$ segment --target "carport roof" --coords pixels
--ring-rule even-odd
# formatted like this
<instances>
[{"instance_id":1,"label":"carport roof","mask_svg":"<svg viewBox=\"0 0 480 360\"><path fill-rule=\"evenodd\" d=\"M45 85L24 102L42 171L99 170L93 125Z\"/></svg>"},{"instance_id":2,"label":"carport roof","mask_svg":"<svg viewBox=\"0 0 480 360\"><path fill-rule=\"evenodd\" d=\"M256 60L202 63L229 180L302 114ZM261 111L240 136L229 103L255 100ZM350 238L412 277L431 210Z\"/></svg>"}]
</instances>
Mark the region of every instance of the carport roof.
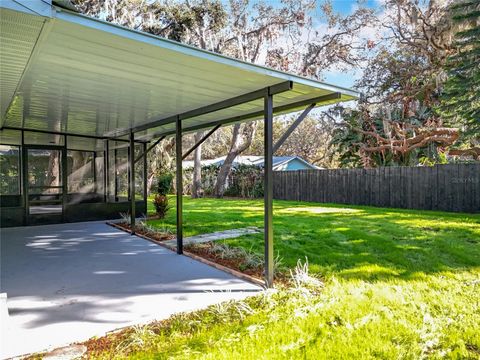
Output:
<instances>
[{"instance_id":1,"label":"carport roof","mask_svg":"<svg viewBox=\"0 0 480 360\"><path fill-rule=\"evenodd\" d=\"M5 129L30 129L91 136L108 137L122 136L134 129L138 140L149 140L154 136L175 133L175 116L180 115L184 131L210 127L222 123L251 120L263 117L263 93L268 87L274 94L274 112L278 114L299 110L311 103L323 105L356 99L358 92L241 61L85 16L65 8L53 5L46 0L36 2L35 8L26 0L2 0L0 7L1 34L0 39L1 114L0 126Z\"/></svg>"}]
</instances>

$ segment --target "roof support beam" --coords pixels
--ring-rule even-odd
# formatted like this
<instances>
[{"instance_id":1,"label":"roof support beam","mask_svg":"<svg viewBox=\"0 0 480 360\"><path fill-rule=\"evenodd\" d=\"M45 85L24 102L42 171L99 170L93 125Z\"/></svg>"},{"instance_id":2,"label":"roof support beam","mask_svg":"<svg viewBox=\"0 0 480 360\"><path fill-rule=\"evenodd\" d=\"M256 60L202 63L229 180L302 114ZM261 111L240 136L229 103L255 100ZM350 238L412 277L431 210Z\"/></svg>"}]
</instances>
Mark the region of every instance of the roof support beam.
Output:
<instances>
[{"instance_id":1,"label":"roof support beam","mask_svg":"<svg viewBox=\"0 0 480 360\"><path fill-rule=\"evenodd\" d=\"M145 124L134 127L130 129L125 129L106 134L106 136L117 137L127 135L131 130L135 133L168 124L175 123L178 117L180 121L198 116L207 114L235 106L246 103L263 98L266 90L265 88L228 99L192 110L184 113L160 119L150 121ZM269 91L273 95L291 90L293 87L293 81L287 81L268 87Z\"/></svg>"},{"instance_id":2,"label":"roof support beam","mask_svg":"<svg viewBox=\"0 0 480 360\"><path fill-rule=\"evenodd\" d=\"M31 132L42 133L46 134L59 135L86 138L102 140L110 140L122 142L129 142L129 139L121 139L105 136L101 136L89 135L70 133L59 131L42 130L25 128L25 129L19 127L3 126L0 130L11 130ZM136 143L142 143L146 141L139 140L135 140Z\"/></svg>"},{"instance_id":3,"label":"roof support beam","mask_svg":"<svg viewBox=\"0 0 480 360\"><path fill-rule=\"evenodd\" d=\"M275 153L283 144L286 140L298 126L305 118L316 105L314 102L313 104L309 105L302 113L290 126L281 137L273 147L273 153Z\"/></svg>"},{"instance_id":4,"label":"roof support beam","mask_svg":"<svg viewBox=\"0 0 480 360\"><path fill-rule=\"evenodd\" d=\"M222 125L220 124L218 124L205 135L193 146L182 156L182 160L184 160L189 155L205 141Z\"/></svg>"},{"instance_id":5,"label":"roof support beam","mask_svg":"<svg viewBox=\"0 0 480 360\"><path fill-rule=\"evenodd\" d=\"M164 139L165 139L166 136L161 136L161 137L147 148L143 151L143 153L138 156L134 161L134 163L137 163L139 161L145 156L157 145ZM143 144L146 145L146 143Z\"/></svg>"},{"instance_id":6,"label":"roof support beam","mask_svg":"<svg viewBox=\"0 0 480 360\"><path fill-rule=\"evenodd\" d=\"M273 114L277 113L290 110L296 108L307 105L315 104L320 105L324 102L341 98L341 93L333 93L330 94L301 101L285 105L279 106L273 108ZM249 119L260 118L264 114L264 110L256 112L224 119L218 120L218 121L203 125L198 125L185 128L183 130L184 133L199 130L220 124L222 125L235 123L243 121ZM173 131L169 131L161 134L166 136L174 134Z\"/></svg>"}]
</instances>

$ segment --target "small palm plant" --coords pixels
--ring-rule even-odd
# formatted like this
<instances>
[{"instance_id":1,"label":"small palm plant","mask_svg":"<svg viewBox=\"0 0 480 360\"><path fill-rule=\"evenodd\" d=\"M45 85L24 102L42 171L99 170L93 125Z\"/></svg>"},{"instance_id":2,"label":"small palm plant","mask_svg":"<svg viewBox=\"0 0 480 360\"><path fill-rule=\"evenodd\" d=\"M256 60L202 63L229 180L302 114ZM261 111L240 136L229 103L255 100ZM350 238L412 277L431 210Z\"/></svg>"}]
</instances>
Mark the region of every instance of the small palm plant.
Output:
<instances>
[{"instance_id":1,"label":"small palm plant","mask_svg":"<svg viewBox=\"0 0 480 360\"><path fill-rule=\"evenodd\" d=\"M157 194L153 200L153 204L155 207L157 215L160 219L164 219L169 209L171 208L168 203L168 199L167 195L171 190L172 187L173 175L170 173L159 174L157 181Z\"/></svg>"},{"instance_id":2,"label":"small palm plant","mask_svg":"<svg viewBox=\"0 0 480 360\"><path fill-rule=\"evenodd\" d=\"M166 215L168 211L171 207L168 203L168 198L166 195L158 194L154 197L153 203L155 207L156 211L156 212L159 218L161 219L165 218Z\"/></svg>"}]
</instances>

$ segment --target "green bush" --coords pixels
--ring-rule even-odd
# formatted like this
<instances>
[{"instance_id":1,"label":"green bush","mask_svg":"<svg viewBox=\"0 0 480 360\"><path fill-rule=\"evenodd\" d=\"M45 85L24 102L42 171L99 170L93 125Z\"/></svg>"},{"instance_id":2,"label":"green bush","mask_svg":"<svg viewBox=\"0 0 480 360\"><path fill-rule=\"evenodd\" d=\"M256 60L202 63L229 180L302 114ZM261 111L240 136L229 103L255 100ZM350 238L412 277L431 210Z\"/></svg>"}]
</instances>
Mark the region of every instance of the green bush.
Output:
<instances>
[{"instance_id":1,"label":"green bush","mask_svg":"<svg viewBox=\"0 0 480 360\"><path fill-rule=\"evenodd\" d=\"M227 180L228 184L225 190L224 195L228 197L255 198L263 197L263 169L253 165L244 165L242 164L232 168ZM218 165L210 165L206 166L202 166L202 188L204 196L209 196L214 195L214 190L217 178L220 168ZM193 176L193 169L186 169L184 175L184 193L189 195Z\"/></svg>"},{"instance_id":2,"label":"green bush","mask_svg":"<svg viewBox=\"0 0 480 360\"><path fill-rule=\"evenodd\" d=\"M263 196L263 169L252 165L245 165L241 164L231 170L231 172L228 178L228 185L224 194L226 196L246 198L257 198Z\"/></svg>"},{"instance_id":3,"label":"green bush","mask_svg":"<svg viewBox=\"0 0 480 360\"><path fill-rule=\"evenodd\" d=\"M241 190L238 184L236 183L232 183L234 184L229 184L229 186L225 189L224 194L224 196L231 197L240 197L241 195Z\"/></svg>"},{"instance_id":4,"label":"green bush","mask_svg":"<svg viewBox=\"0 0 480 360\"><path fill-rule=\"evenodd\" d=\"M157 178L157 193L160 195L164 195L164 196L170 193L172 189L173 178L173 174L169 173L163 173L165 174L160 174Z\"/></svg>"},{"instance_id":5,"label":"green bush","mask_svg":"<svg viewBox=\"0 0 480 360\"><path fill-rule=\"evenodd\" d=\"M264 185L263 181L259 180L261 181L256 181L253 187L252 193L252 197L255 198L260 198L264 196Z\"/></svg>"}]
</instances>

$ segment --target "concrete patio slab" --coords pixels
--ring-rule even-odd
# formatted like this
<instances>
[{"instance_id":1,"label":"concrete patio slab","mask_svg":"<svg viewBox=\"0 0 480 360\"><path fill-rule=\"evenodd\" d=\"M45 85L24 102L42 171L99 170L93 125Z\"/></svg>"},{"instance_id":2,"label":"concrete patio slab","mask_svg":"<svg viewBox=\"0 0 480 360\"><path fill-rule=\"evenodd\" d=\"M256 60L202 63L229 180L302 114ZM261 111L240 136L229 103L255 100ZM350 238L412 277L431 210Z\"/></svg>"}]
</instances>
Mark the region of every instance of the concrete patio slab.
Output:
<instances>
[{"instance_id":1,"label":"concrete patio slab","mask_svg":"<svg viewBox=\"0 0 480 360\"><path fill-rule=\"evenodd\" d=\"M102 335L109 331L135 324L142 324L157 319L164 319L175 313L194 310L229 299L241 299L260 290L257 286L184 256L180 256L169 250L138 237L130 235L100 222L90 222L1 229L1 292L6 292L9 315L7 329L0 334L3 343L1 357L7 357L41 351Z\"/></svg>"}]
</instances>

